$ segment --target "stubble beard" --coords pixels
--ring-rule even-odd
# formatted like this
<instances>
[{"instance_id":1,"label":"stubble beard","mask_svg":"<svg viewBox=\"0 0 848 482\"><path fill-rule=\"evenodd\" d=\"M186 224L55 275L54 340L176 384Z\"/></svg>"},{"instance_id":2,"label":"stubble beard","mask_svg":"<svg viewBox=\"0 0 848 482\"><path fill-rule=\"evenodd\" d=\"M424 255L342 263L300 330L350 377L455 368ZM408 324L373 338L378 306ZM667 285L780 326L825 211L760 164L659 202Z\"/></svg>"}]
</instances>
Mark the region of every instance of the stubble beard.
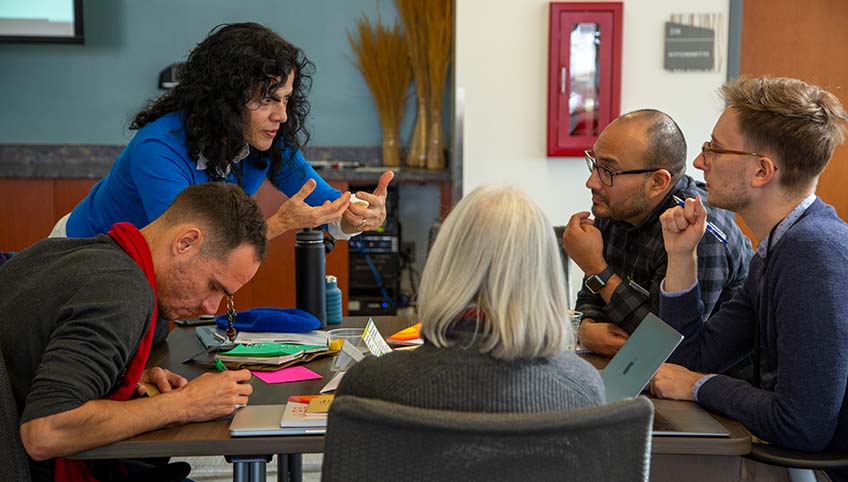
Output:
<instances>
[{"instance_id":1,"label":"stubble beard","mask_svg":"<svg viewBox=\"0 0 848 482\"><path fill-rule=\"evenodd\" d=\"M706 201L711 207L718 208L737 213L742 210L750 206L751 202L750 196L740 189L735 189L727 185L723 186L726 188L723 193L716 190L714 185L710 183L711 188L707 192Z\"/></svg>"},{"instance_id":2,"label":"stubble beard","mask_svg":"<svg viewBox=\"0 0 848 482\"><path fill-rule=\"evenodd\" d=\"M591 209L592 213L595 217L608 218L617 221L627 221L634 218L639 217L644 213L647 208L647 199L643 191L639 191L622 203L614 208L604 198L604 205L599 205L593 204Z\"/></svg>"}]
</instances>

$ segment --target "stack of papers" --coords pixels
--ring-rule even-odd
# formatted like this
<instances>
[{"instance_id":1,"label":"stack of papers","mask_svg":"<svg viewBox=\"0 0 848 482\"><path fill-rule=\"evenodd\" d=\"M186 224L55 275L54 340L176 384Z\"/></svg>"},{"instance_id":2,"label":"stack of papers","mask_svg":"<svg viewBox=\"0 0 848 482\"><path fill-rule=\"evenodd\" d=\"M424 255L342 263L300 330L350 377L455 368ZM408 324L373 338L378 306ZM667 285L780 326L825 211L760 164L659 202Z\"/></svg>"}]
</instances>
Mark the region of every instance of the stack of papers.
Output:
<instances>
[{"instance_id":1,"label":"stack of papers","mask_svg":"<svg viewBox=\"0 0 848 482\"><path fill-rule=\"evenodd\" d=\"M308 345L273 343L259 343L247 345L240 344L228 351L216 354L216 359L226 362L273 365L280 365L301 358L309 353L319 352L327 350L327 345Z\"/></svg>"},{"instance_id":2,"label":"stack of papers","mask_svg":"<svg viewBox=\"0 0 848 482\"><path fill-rule=\"evenodd\" d=\"M298 333L257 332L239 332L236 337L235 343L245 344L268 343L294 344L307 345L328 345L328 335L326 332L313 330L308 332Z\"/></svg>"},{"instance_id":3,"label":"stack of papers","mask_svg":"<svg viewBox=\"0 0 848 482\"><path fill-rule=\"evenodd\" d=\"M333 398L333 395L302 395L289 397L280 422L280 427L295 432L299 430L303 433L322 433L326 430L328 410Z\"/></svg>"}]
</instances>

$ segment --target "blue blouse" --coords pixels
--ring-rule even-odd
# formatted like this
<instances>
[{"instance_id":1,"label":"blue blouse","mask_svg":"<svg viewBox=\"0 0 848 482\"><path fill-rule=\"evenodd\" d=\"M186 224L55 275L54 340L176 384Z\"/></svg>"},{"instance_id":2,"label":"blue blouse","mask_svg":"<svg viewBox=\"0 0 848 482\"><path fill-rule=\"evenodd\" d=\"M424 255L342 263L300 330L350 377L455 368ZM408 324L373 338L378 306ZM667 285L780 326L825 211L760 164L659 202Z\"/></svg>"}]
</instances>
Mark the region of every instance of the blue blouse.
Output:
<instances>
[{"instance_id":1,"label":"blue blouse","mask_svg":"<svg viewBox=\"0 0 848 482\"><path fill-rule=\"evenodd\" d=\"M198 164L189 157L182 117L176 113L170 113L141 128L115 162L109 174L97 183L71 213L66 228L68 237L88 237L107 232L116 222L129 222L141 229L161 215L171 204L179 192L190 186L212 181L204 169L198 169ZM341 194L320 177L306 161L300 151L296 152L292 161L283 165L279 172L271 179L269 162L256 162L258 152L251 148L248 156L240 162L242 173L242 187L247 194L254 195L266 178L288 197L292 196L311 178L316 180L317 187L305 200L311 206L321 205L324 201L337 199ZM235 173L228 173L226 181L236 183L237 179Z\"/></svg>"}]
</instances>

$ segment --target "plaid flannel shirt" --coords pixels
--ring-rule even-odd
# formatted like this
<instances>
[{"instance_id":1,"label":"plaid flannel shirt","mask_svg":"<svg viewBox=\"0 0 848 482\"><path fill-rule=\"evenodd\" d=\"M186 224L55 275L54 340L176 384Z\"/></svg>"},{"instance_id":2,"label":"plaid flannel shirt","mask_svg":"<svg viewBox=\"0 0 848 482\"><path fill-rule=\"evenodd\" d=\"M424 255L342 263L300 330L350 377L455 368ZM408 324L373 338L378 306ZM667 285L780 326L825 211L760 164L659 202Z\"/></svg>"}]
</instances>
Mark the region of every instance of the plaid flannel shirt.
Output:
<instances>
[{"instance_id":1,"label":"plaid flannel shirt","mask_svg":"<svg viewBox=\"0 0 848 482\"><path fill-rule=\"evenodd\" d=\"M666 210L676 205L671 195L686 199L700 196L703 201L707 198L703 183L685 175L646 219L634 226L626 222L602 218L595 219L595 226L601 231L604 243L603 252L605 261L622 280L607 305L600 295L594 295L584 286L578 293L576 309L595 321L614 323L629 332L634 330L648 312L659 314L660 283L665 278L667 266L667 254L664 247L659 216ZM741 286L747 276L749 263L753 253L750 241L737 226L734 213L724 210L707 206L709 219L728 236L728 244L724 245L707 231L698 245L698 278L705 308L704 313L705 318L722 303L730 298L737 287Z\"/></svg>"}]
</instances>

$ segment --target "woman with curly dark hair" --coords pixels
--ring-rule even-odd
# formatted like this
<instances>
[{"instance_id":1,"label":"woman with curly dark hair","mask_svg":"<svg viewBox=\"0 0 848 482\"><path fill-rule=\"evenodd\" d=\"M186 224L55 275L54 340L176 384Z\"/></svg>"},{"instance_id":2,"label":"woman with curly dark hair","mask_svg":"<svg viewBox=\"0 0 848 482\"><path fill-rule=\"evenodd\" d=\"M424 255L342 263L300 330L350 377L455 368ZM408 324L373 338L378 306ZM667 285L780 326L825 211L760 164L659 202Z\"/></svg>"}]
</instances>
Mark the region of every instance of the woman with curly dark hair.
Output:
<instances>
[{"instance_id":1,"label":"woman with curly dark hair","mask_svg":"<svg viewBox=\"0 0 848 482\"><path fill-rule=\"evenodd\" d=\"M369 203L368 207L350 203L350 193L343 193L329 186L305 160L300 149L310 138L305 122L310 107L306 97L314 67L302 51L269 29L256 23L238 23L218 26L192 51L178 74L178 83L174 89L155 100L135 116L130 127L138 132L116 161L109 174L95 185L85 199L67 216L58 222L51 236L87 237L106 232L115 222L128 221L140 228L146 226L168 208L178 193L192 185L213 181L237 182L248 194L254 195L266 178L288 197L277 212L268 219L268 239L290 230L327 224L333 237L345 239L364 230L376 228L384 222L386 187L393 177L391 172L384 173L374 193L356 193Z\"/></svg>"}]
</instances>

